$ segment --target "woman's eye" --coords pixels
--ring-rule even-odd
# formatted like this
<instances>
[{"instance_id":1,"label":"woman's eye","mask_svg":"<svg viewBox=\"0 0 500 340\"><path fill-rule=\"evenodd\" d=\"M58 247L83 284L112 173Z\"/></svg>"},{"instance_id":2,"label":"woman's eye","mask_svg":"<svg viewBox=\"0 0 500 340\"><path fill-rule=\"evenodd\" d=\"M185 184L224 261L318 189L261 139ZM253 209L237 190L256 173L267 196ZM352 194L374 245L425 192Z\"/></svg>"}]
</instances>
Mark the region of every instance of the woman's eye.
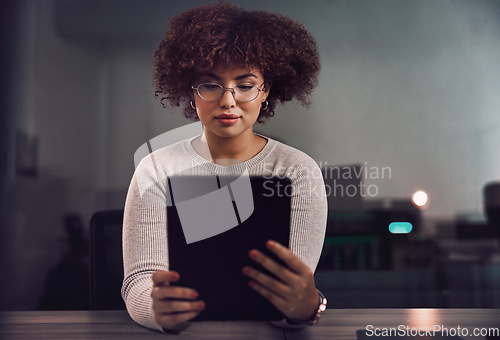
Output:
<instances>
[{"instance_id":1,"label":"woman's eye","mask_svg":"<svg viewBox=\"0 0 500 340\"><path fill-rule=\"evenodd\" d=\"M254 86L252 85L238 85L237 87L239 91L244 92L250 91Z\"/></svg>"}]
</instances>

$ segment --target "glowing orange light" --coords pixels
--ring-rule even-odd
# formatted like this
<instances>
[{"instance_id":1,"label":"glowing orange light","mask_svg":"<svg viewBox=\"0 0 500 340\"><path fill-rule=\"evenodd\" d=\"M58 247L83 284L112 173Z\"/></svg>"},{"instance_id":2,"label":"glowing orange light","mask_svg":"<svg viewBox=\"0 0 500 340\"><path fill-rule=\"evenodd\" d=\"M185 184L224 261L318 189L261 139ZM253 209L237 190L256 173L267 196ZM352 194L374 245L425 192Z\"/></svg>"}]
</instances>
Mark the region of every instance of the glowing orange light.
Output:
<instances>
[{"instance_id":1,"label":"glowing orange light","mask_svg":"<svg viewBox=\"0 0 500 340\"><path fill-rule=\"evenodd\" d=\"M425 207L428 203L428 196L426 192L421 190L414 192L411 199L413 204L418 207Z\"/></svg>"}]
</instances>

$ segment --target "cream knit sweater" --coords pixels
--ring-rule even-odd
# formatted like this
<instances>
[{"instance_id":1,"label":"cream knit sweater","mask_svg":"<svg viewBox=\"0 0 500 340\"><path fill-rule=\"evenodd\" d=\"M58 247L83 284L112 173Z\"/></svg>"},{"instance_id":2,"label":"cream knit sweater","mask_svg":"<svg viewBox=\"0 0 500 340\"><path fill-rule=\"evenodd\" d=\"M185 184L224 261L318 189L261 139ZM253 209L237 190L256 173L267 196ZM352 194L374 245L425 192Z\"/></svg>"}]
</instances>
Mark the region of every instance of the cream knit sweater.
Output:
<instances>
[{"instance_id":1,"label":"cream knit sweater","mask_svg":"<svg viewBox=\"0 0 500 340\"><path fill-rule=\"evenodd\" d=\"M152 299L150 295L153 286L151 276L155 270L169 270L167 242L167 221L165 203L167 176L190 168L191 174L208 175L220 175L241 174L245 166L250 176L286 176L292 181L290 249L314 272L321 253L326 228L327 206L324 184L320 169L313 159L301 151L266 137L268 142L259 154L246 162L230 166L221 166L208 161L199 155L192 146L192 139L182 141L155 151L143 159L137 167L130 184L125 205L123 231L123 244L124 278L122 289L122 295L131 318L142 326L161 331L161 327L155 322L152 309ZM289 327L285 321L273 324L284 327Z\"/></svg>"}]
</instances>

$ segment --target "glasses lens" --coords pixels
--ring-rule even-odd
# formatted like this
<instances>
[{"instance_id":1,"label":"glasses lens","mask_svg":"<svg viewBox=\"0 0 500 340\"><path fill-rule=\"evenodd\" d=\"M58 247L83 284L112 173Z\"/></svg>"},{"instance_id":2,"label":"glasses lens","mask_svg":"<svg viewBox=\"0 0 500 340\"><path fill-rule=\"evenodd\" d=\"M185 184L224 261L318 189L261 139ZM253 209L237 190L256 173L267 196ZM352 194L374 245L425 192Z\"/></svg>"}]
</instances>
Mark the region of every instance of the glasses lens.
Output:
<instances>
[{"instance_id":1,"label":"glasses lens","mask_svg":"<svg viewBox=\"0 0 500 340\"><path fill-rule=\"evenodd\" d=\"M249 85L239 85L234 88L235 92L235 97L237 100L244 101L251 101L255 99L258 95L259 94L259 90L257 87Z\"/></svg>"},{"instance_id":2,"label":"glasses lens","mask_svg":"<svg viewBox=\"0 0 500 340\"><path fill-rule=\"evenodd\" d=\"M219 99L221 95L222 91L222 87L220 85L216 84L208 83L203 83L205 84L200 84L198 87L198 93L203 99L208 100L210 101Z\"/></svg>"},{"instance_id":3,"label":"glasses lens","mask_svg":"<svg viewBox=\"0 0 500 340\"><path fill-rule=\"evenodd\" d=\"M218 84L212 83L203 83L198 86L197 89L198 94L204 99L208 101L214 101L220 99L224 91L224 88ZM248 85L239 85L234 88L233 94L236 100L243 101L251 101L258 97L260 91L256 86ZM225 90L230 90L229 88Z\"/></svg>"}]
</instances>

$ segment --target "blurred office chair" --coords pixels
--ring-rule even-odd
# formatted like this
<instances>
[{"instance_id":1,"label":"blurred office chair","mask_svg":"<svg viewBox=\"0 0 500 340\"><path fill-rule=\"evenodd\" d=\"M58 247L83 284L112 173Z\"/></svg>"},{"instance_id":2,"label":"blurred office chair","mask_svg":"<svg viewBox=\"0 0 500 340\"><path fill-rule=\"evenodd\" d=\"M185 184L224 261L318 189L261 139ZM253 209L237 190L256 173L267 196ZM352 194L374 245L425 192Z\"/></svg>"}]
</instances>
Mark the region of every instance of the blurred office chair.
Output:
<instances>
[{"instance_id":1,"label":"blurred office chair","mask_svg":"<svg viewBox=\"0 0 500 340\"><path fill-rule=\"evenodd\" d=\"M125 305L121 295L121 289L123 277L122 239L123 209L102 211L93 214L90 223L91 227L90 246L90 305L92 310L108 310L125 309Z\"/></svg>"},{"instance_id":2,"label":"blurred office chair","mask_svg":"<svg viewBox=\"0 0 500 340\"><path fill-rule=\"evenodd\" d=\"M485 185L483 192L485 210L487 219L490 226L492 226L496 234L497 238L500 243L500 182L490 182Z\"/></svg>"}]
</instances>

